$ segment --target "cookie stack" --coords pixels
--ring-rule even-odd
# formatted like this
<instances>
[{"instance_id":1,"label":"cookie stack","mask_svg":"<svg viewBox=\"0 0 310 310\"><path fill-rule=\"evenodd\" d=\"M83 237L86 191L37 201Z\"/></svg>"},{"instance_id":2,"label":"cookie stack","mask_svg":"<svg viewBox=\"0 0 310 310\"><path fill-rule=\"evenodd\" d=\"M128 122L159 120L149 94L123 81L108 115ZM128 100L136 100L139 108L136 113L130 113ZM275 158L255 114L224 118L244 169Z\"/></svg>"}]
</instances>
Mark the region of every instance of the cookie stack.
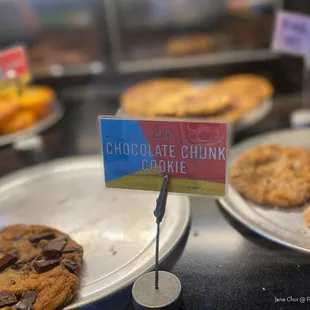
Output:
<instances>
[{"instance_id":1,"label":"cookie stack","mask_svg":"<svg viewBox=\"0 0 310 310\"><path fill-rule=\"evenodd\" d=\"M138 117L172 116L181 117L197 117L202 116L217 120L229 121L236 124L240 118L250 111L254 109L273 95L273 89L270 83L262 77L248 74L241 74L222 79L205 89L198 89L189 81L183 79L171 78L156 79L142 82L135 85L125 91L121 97L121 104L125 113L131 116Z\"/></svg>"}]
</instances>

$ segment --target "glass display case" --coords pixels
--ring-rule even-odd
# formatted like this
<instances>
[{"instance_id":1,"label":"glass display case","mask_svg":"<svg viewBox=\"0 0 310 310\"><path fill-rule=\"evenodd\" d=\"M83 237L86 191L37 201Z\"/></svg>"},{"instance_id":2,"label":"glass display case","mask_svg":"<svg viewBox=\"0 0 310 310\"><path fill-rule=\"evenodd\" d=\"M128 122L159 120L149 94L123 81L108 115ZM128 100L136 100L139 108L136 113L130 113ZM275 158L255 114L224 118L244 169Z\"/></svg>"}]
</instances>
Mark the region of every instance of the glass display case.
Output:
<instances>
[{"instance_id":1,"label":"glass display case","mask_svg":"<svg viewBox=\"0 0 310 310\"><path fill-rule=\"evenodd\" d=\"M26 44L28 48L29 58L35 76L51 76L75 75L92 73L96 74L101 73L104 69L106 60L104 58L106 42L106 38L103 34L104 30L104 26L101 21L102 19L102 9L101 2L96 0L67 0L69 1L55 0L51 1L45 0L2 0L0 3L0 21L1 19L0 40L1 48L9 46L13 44L20 43Z\"/></svg>"},{"instance_id":2,"label":"glass display case","mask_svg":"<svg viewBox=\"0 0 310 310\"><path fill-rule=\"evenodd\" d=\"M105 0L106 18L108 22L108 28L111 41L115 64L121 72L133 72L192 67L204 65L231 63L272 58L277 56L269 50L275 10L281 5L281 1L273 0L240 1L224 0L190 0Z\"/></svg>"}]
</instances>

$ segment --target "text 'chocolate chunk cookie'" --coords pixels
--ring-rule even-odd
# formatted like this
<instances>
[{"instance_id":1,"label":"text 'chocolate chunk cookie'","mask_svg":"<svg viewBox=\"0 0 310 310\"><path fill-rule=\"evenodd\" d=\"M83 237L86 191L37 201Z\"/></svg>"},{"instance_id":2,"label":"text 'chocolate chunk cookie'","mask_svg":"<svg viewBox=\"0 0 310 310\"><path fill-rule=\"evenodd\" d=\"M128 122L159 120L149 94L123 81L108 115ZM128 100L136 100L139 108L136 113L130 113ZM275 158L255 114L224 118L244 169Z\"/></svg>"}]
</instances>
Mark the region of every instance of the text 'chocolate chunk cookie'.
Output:
<instances>
[{"instance_id":1,"label":"text 'chocolate chunk cookie'","mask_svg":"<svg viewBox=\"0 0 310 310\"><path fill-rule=\"evenodd\" d=\"M14 225L4 228L0 233L0 250L5 254L0 254L4 256L10 253L11 257L9 266L4 269L0 274L0 292L9 292L12 299L12 309L54 310L58 309L70 301L78 291L82 264L83 248L74 241L67 235L55 229L43 226L35 225ZM53 258L45 256L43 252L48 249L53 253L60 257ZM73 261L76 265L72 264L67 268L60 262L67 261ZM64 253L62 252L65 247L69 249L76 249L76 251L71 253ZM17 254L15 259L12 258L12 253ZM16 300L13 304L14 296ZM17 239L16 236L22 236Z\"/></svg>"}]
</instances>

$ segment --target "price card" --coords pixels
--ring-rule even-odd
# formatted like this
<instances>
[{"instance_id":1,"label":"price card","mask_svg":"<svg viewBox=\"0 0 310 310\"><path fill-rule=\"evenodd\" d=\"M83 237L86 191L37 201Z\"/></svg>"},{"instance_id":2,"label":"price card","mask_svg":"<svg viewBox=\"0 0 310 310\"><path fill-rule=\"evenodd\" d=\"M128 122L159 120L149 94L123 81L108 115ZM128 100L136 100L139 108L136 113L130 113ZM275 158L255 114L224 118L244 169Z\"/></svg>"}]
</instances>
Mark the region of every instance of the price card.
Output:
<instances>
[{"instance_id":1,"label":"price card","mask_svg":"<svg viewBox=\"0 0 310 310\"><path fill-rule=\"evenodd\" d=\"M28 84L31 80L31 75L27 59L25 47L21 46L14 47L3 50L0 51L0 91L6 88L15 87L11 80L8 76L14 71L14 78L17 79L20 84Z\"/></svg>"},{"instance_id":2,"label":"price card","mask_svg":"<svg viewBox=\"0 0 310 310\"><path fill-rule=\"evenodd\" d=\"M111 188L120 188L159 191L165 174L170 176L169 192L204 195L225 196L227 145L227 123L210 123L199 121L146 120L119 119L103 116L99 118L101 131L103 162L104 160L105 186Z\"/></svg>"},{"instance_id":3,"label":"price card","mask_svg":"<svg viewBox=\"0 0 310 310\"><path fill-rule=\"evenodd\" d=\"M274 50L299 56L304 56L310 53L310 17L305 15L287 12L281 11L277 13L275 28L273 36L273 42L272 46Z\"/></svg>"}]
</instances>

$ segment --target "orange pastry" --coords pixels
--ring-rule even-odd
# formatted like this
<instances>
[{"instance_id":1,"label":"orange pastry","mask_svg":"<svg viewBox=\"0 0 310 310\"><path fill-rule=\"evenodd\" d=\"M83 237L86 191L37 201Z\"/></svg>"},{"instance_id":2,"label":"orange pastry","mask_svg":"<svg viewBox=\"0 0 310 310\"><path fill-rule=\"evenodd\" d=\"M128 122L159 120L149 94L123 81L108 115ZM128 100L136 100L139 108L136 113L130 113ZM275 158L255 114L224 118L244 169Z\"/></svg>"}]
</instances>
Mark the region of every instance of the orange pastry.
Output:
<instances>
[{"instance_id":1,"label":"orange pastry","mask_svg":"<svg viewBox=\"0 0 310 310\"><path fill-rule=\"evenodd\" d=\"M0 125L15 114L18 111L20 107L18 103L14 100L4 100L0 99Z\"/></svg>"},{"instance_id":2,"label":"orange pastry","mask_svg":"<svg viewBox=\"0 0 310 310\"><path fill-rule=\"evenodd\" d=\"M3 134L10 134L30 127L34 125L36 121L36 117L34 112L29 111L22 111L18 112L8 119L7 120L0 123L0 132Z\"/></svg>"},{"instance_id":3,"label":"orange pastry","mask_svg":"<svg viewBox=\"0 0 310 310\"><path fill-rule=\"evenodd\" d=\"M37 86L33 87L28 87L24 89L22 95L20 99L21 107L26 111L32 111L38 119L39 118L44 116L49 112L49 108L51 104L54 100L55 98L55 94L53 90L47 87L40 86Z\"/></svg>"},{"instance_id":4,"label":"orange pastry","mask_svg":"<svg viewBox=\"0 0 310 310\"><path fill-rule=\"evenodd\" d=\"M54 101L55 97L55 93L51 88L43 86L29 86L23 88L21 96L19 96L16 88L12 88L0 94L0 101L1 99L5 100L14 98L16 100L20 103L22 109L28 111L33 111L38 119L39 118L44 116L48 113L50 104Z\"/></svg>"}]
</instances>

